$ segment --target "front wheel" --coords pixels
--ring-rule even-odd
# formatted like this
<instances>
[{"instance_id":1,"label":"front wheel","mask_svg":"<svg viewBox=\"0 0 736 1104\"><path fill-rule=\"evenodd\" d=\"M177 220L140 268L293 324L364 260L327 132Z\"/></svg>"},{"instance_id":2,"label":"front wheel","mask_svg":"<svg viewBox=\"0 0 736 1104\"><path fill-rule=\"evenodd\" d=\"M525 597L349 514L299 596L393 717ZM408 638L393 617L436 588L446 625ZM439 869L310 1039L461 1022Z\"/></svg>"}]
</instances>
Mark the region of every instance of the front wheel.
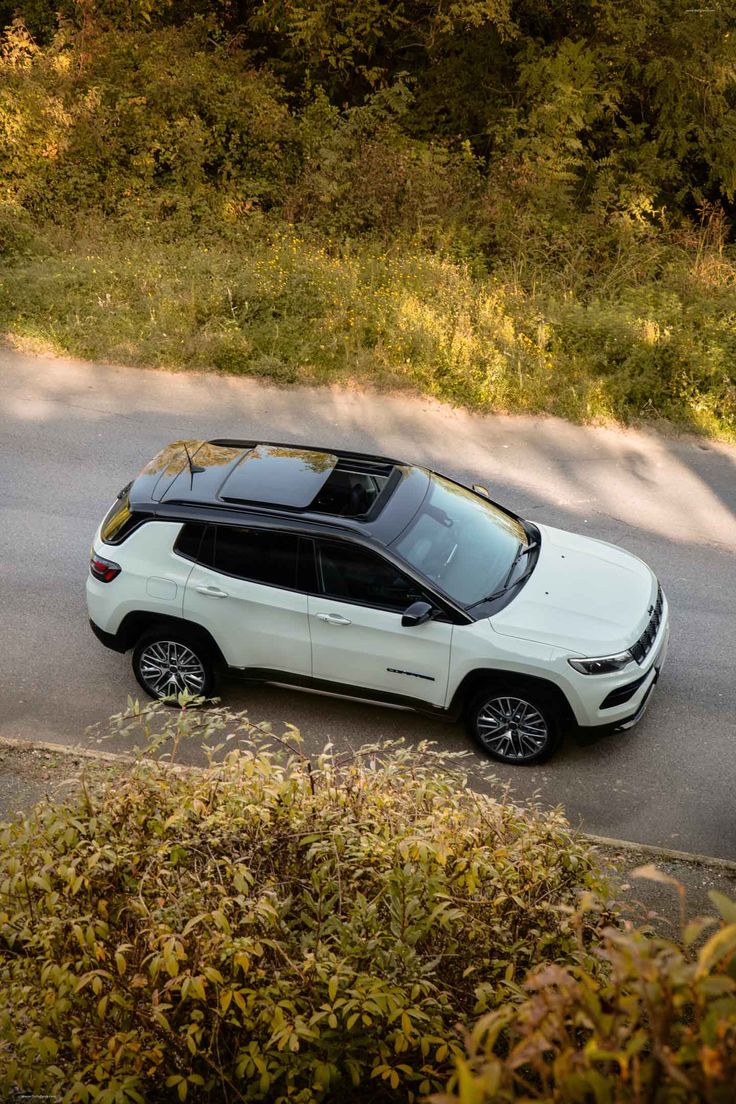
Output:
<instances>
[{"instance_id":1,"label":"front wheel","mask_svg":"<svg viewBox=\"0 0 736 1104\"><path fill-rule=\"evenodd\" d=\"M175 700L180 693L187 692L193 696L211 698L215 690L216 672L208 651L195 636L163 626L158 630L149 631L138 642L134 650L132 664L136 679L147 694L153 698Z\"/></svg>"},{"instance_id":2,"label":"front wheel","mask_svg":"<svg viewBox=\"0 0 736 1104\"><path fill-rule=\"evenodd\" d=\"M523 765L539 762L548 757L558 744L560 737L559 719L553 703L534 691L509 686L488 688L476 695L471 702L467 714L469 732L488 755L497 760L508 764Z\"/></svg>"}]
</instances>

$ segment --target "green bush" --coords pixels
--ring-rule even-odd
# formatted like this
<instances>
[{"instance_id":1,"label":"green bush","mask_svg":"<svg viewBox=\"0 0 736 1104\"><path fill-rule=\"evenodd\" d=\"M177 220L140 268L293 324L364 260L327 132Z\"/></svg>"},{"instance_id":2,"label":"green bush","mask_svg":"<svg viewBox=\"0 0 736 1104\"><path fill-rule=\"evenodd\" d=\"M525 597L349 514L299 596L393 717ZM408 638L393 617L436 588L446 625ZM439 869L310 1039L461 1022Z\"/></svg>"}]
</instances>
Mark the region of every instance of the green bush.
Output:
<instances>
[{"instance_id":1,"label":"green bush","mask_svg":"<svg viewBox=\"0 0 736 1104\"><path fill-rule=\"evenodd\" d=\"M733 1104L736 1081L736 903L714 892L711 896L723 915L719 929L703 943L702 934L715 920L694 921L684 929L682 946L635 931L608 930L598 954L603 969L595 972L553 965L532 973L525 983L527 1001L495 1010L480 1019L467 1038L468 1055L459 1062L451 1092L431 1097L436 1104L511 1104L516 1101L573 1104Z\"/></svg>"},{"instance_id":2,"label":"green bush","mask_svg":"<svg viewBox=\"0 0 736 1104\"><path fill-rule=\"evenodd\" d=\"M222 713L163 715L155 706L145 722L157 726L159 747L176 746L194 728L216 750L241 745L203 771L184 771L148 758L63 804L45 804L0 832L0 1084L6 1095L15 1089L77 1102L229 1099L282 1102L414 1100L444 1084L462 1047L455 1025L502 1003L532 965L589 960L593 921L572 913L579 891L600 888L589 849L572 837L560 813L523 808L469 790L459 758L423 746L410 750L394 744L339 757L329 750L313 761L241 719Z\"/></svg>"},{"instance_id":3,"label":"green bush","mask_svg":"<svg viewBox=\"0 0 736 1104\"><path fill-rule=\"evenodd\" d=\"M14 204L0 202L0 262L7 264L17 260L25 259L37 252L43 252L38 236L25 210Z\"/></svg>"},{"instance_id":4,"label":"green bush","mask_svg":"<svg viewBox=\"0 0 736 1104\"><path fill-rule=\"evenodd\" d=\"M22 204L37 217L62 222L78 211L99 212L142 226L150 219L178 219L179 231L203 219L225 220L228 213L273 203L294 171L291 161L296 129L285 103L285 92L266 68L256 69L248 52L219 49L210 41L205 23L195 20L184 29L164 28L146 33L100 32L83 60L78 40L59 37L52 48L41 52L19 26L7 33L0 59L0 196Z\"/></svg>"},{"instance_id":5,"label":"green bush","mask_svg":"<svg viewBox=\"0 0 736 1104\"><path fill-rule=\"evenodd\" d=\"M276 209L291 221L306 221L333 235L404 230L429 241L482 241L483 227L470 229L483 179L479 165L467 148L409 138L402 126L414 98L402 82L369 97L365 104L339 111L319 88L295 105L271 68L256 65L251 54L214 38L207 22L195 19L185 26L133 32L99 30L86 54L76 34L60 34L52 47L42 51L18 23L0 38L0 199L22 205L36 217L67 224L82 212L115 218L139 231L158 223L173 238L202 225L224 229L247 221L254 211Z\"/></svg>"},{"instance_id":6,"label":"green bush","mask_svg":"<svg viewBox=\"0 0 736 1104\"><path fill-rule=\"evenodd\" d=\"M483 183L482 167L467 143L451 145L412 138L405 132L414 96L401 80L392 87L373 94L363 105L342 111L331 105L323 91L319 89L298 115L300 170L282 198L281 211L290 221L312 225L330 238L340 239L370 233L386 240L393 232L408 235L415 245L422 242L458 255L480 250L489 237L480 206Z\"/></svg>"}]
</instances>

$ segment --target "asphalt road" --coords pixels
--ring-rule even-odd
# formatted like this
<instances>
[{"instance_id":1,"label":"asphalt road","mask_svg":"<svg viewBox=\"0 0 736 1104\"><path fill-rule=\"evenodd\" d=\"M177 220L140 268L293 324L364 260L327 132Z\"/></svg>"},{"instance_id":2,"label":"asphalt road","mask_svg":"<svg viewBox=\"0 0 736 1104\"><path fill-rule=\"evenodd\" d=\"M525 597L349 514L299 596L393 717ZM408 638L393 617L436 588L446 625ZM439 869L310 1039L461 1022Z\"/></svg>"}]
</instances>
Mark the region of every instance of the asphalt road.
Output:
<instances>
[{"instance_id":1,"label":"asphalt road","mask_svg":"<svg viewBox=\"0 0 736 1104\"><path fill-rule=\"evenodd\" d=\"M552 418L483 416L451 409L422 398L333 389L277 388L250 380L146 371L0 352L0 735L72 743L83 742L85 727L125 708L128 695L139 696L128 659L101 648L88 629L83 592L92 533L116 493L163 444L178 437L249 436L383 452L437 467L462 480L486 482L493 496L529 518L593 535L626 547L649 562L659 575L672 605L672 635L668 662L648 714L636 729L584 746L569 739L544 767L498 769L518 798L537 794L544 803L563 804L572 822L596 834L732 858L736 849L736 449L695 440L573 426ZM298 724L312 750L329 740L342 747L400 735L413 742L431 738L455 750L471 747L462 730L406 712L270 687L247 689L232 682L225 690L228 705L249 710L251 718Z\"/></svg>"}]
</instances>

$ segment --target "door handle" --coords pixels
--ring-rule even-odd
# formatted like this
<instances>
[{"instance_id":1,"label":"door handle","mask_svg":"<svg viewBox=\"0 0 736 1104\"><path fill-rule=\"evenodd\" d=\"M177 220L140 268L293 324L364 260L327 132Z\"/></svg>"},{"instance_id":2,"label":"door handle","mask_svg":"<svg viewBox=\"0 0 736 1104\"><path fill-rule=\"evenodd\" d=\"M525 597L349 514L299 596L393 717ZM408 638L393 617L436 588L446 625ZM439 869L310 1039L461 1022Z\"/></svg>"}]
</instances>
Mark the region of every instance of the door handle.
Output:
<instances>
[{"instance_id":1,"label":"door handle","mask_svg":"<svg viewBox=\"0 0 736 1104\"><path fill-rule=\"evenodd\" d=\"M322 621L328 624L339 626L346 626L352 624L352 623L349 619L345 618L338 614L330 614L318 613L316 616Z\"/></svg>"},{"instance_id":2,"label":"door handle","mask_svg":"<svg viewBox=\"0 0 736 1104\"><path fill-rule=\"evenodd\" d=\"M228 597L228 593L221 589L215 586L202 585L198 585L194 587L197 592L205 596L219 598Z\"/></svg>"}]
</instances>

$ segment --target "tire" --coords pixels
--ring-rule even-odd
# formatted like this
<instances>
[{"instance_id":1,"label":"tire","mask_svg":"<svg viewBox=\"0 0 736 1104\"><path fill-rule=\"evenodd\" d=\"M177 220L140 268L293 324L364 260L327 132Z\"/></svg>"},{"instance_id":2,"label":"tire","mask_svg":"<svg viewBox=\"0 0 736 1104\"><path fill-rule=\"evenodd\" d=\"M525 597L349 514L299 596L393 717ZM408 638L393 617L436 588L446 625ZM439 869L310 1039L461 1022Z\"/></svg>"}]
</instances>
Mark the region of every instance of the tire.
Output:
<instances>
[{"instance_id":1,"label":"tire","mask_svg":"<svg viewBox=\"0 0 736 1104\"><path fill-rule=\"evenodd\" d=\"M528 765L541 762L550 756L560 742L561 728L559 712L554 702L542 692L528 688L523 684L510 681L487 686L473 697L469 704L466 717L469 733L489 757L504 763L515 765Z\"/></svg>"},{"instance_id":2,"label":"tire","mask_svg":"<svg viewBox=\"0 0 736 1104\"><path fill-rule=\"evenodd\" d=\"M166 700L170 705L178 706L178 695L184 690L206 699L213 697L217 682L217 670L210 650L196 633L163 625L146 632L138 641L133 651L132 664L136 679L147 695L158 700Z\"/></svg>"}]
</instances>

